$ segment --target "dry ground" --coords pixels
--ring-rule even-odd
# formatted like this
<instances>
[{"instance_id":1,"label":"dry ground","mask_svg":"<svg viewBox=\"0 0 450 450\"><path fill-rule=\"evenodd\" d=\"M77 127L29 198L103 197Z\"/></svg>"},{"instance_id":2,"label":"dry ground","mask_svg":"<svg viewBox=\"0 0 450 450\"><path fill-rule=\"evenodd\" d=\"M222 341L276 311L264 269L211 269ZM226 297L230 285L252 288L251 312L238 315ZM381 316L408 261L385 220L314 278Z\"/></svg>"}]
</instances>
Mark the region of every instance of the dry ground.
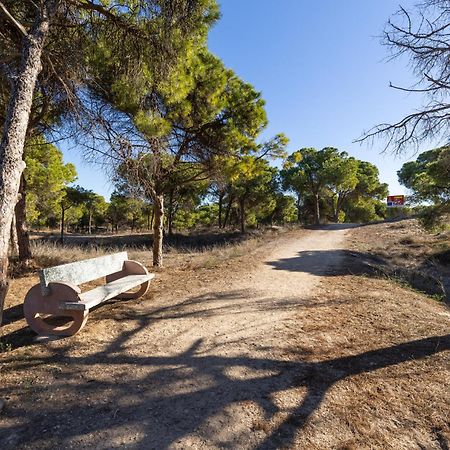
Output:
<instances>
[{"instance_id":1,"label":"dry ground","mask_svg":"<svg viewBox=\"0 0 450 450\"><path fill-rule=\"evenodd\" d=\"M349 244L350 248L356 252L363 259L369 254L369 262L386 275L392 277L409 284L414 288L429 294L446 299L450 303L450 229L444 232L434 233L429 233L424 230L415 219L409 219L396 222L371 225L367 228L363 226L355 229Z\"/></svg>"},{"instance_id":2,"label":"dry ground","mask_svg":"<svg viewBox=\"0 0 450 450\"><path fill-rule=\"evenodd\" d=\"M36 281L34 275L15 280L7 301L9 323L3 329L4 352L0 356L0 397L7 401L0 415L0 449L120 448L147 449L273 449L277 448L300 449L449 449L450 437L449 311L443 304L386 279L373 278L348 251L379 230L370 226L357 229L315 230L295 231L264 240L255 240L211 251L173 254L143 300L106 304L91 313L85 330L70 339L39 341L25 328L19 306L27 289Z\"/></svg>"}]
</instances>

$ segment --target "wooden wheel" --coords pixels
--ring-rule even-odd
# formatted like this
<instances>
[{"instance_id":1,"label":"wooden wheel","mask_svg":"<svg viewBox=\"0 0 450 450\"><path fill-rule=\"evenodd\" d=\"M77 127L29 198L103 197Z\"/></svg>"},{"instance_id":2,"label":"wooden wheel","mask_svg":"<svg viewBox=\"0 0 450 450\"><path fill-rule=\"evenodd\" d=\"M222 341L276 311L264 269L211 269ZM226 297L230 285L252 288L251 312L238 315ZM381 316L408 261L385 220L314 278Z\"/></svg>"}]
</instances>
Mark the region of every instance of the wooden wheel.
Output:
<instances>
[{"instance_id":1,"label":"wooden wheel","mask_svg":"<svg viewBox=\"0 0 450 450\"><path fill-rule=\"evenodd\" d=\"M88 311L82 310L60 310L59 305L61 301L78 301L78 293L73 287L59 283L51 283L50 288L50 295L43 296L39 285L34 286L27 294L24 301L24 314L28 324L38 335L53 335L70 336L75 334L83 328L86 323L88 316Z\"/></svg>"}]
</instances>

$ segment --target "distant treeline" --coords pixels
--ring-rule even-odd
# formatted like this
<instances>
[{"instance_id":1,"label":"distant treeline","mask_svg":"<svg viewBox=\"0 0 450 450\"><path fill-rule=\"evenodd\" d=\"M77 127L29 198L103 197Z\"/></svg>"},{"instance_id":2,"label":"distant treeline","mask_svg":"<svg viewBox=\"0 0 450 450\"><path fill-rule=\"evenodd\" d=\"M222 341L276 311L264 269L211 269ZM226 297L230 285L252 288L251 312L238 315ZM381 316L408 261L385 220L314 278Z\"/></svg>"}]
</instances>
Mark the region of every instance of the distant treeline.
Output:
<instances>
[{"instance_id":1,"label":"distant treeline","mask_svg":"<svg viewBox=\"0 0 450 450\"><path fill-rule=\"evenodd\" d=\"M164 195L166 211L164 225L167 233L208 227L237 228L244 232L247 227L292 223L309 224L327 221L342 222L366 222L383 219L386 214L385 198L388 192L386 184L380 183L378 170L373 164L358 160L334 148L326 148L319 151L307 147L285 158L282 170L270 165L269 161L263 157L245 156L237 160L224 160L220 175L180 184L175 180ZM73 184L77 177L76 168L71 164L64 164L61 151L41 138L28 143L26 151L25 188L23 194L25 201L27 222L33 228L59 228L63 231L75 231L84 233L152 230L154 221L154 209L152 199L144 196L121 176L109 202L96 193Z\"/></svg>"}]
</instances>

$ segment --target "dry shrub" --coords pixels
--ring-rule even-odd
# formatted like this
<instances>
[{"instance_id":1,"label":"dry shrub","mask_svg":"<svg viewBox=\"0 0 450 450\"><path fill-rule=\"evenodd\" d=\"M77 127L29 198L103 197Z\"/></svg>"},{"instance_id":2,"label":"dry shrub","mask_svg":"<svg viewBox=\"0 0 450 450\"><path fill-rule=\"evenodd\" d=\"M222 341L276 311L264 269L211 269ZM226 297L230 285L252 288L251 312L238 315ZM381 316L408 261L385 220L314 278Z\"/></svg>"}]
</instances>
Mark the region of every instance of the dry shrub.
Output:
<instances>
[{"instance_id":1,"label":"dry shrub","mask_svg":"<svg viewBox=\"0 0 450 450\"><path fill-rule=\"evenodd\" d=\"M271 229L257 230L247 234L241 240L232 239L228 242L223 243L220 239L208 246L196 245L195 240L202 239L202 236L192 236L192 247L182 246L177 247L169 244L165 246L165 264L168 268L182 265L186 268L195 269L199 268L211 269L216 267L225 261L242 257L248 254L252 254L265 243L282 233L285 229ZM96 244L94 239L92 245L62 245L58 242L52 241L32 240L32 248L35 268L50 267L75 261L83 260L121 251L128 251L129 258L139 261L148 266L152 265L152 254L151 249L145 246L133 245L131 240L128 245L114 245L113 239L108 246Z\"/></svg>"},{"instance_id":2,"label":"dry shrub","mask_svg":"<svg viewBox=\"0 0 450 450\"><path fill-rule=\"evenodd\" d=\"M194 253L190 253L191 259L188 265L190 269L198 269L202 268L211 269L217 267L226 261L240 258L246 255L252 255L257 251L266 240L263 235L254 235L239 243L218 245L214 247L206 248L204 250Z\"/></svg>"},{"instance_id":3,"label":"dry shrub","mask_svg":"<svg viewBox=\"0 0 450 450\"><path fill-rule=\"evenodd\" d=\"M99 248L94 246L87 247L65 246L53 242L37 241L32 241L32 251L35 263L40 267L49 267L62 264L101 256L107 253L106 249Z\"/></svg>"}]
</instances>

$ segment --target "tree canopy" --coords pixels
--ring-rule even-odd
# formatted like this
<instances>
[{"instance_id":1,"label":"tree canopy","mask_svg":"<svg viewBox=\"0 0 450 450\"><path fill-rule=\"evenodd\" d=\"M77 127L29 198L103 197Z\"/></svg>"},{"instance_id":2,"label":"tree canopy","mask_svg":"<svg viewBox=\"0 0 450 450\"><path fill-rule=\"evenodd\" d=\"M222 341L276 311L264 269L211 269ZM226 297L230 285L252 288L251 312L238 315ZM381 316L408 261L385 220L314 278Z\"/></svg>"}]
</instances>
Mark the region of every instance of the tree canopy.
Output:
<instances>
[{"instance_id":1,"label":"tree canopy","mask_svg":"<svg viewBox=\"0 0 450 450\"><path fill-rule=\"evenodd\" d=\"M387 194L387 184L380 183L378 169L370 163L358 160L335 148L329 147L319 150L312 148L305 148L292 153L287 159L281 174L284 188L296 194L299 221L302 217L307 221L311 215L315 224L319 224L323 218L329 217L335 222L349 220L361 222L379 219L384 215L381 201Z\"/></svg>"}]
</instances>

